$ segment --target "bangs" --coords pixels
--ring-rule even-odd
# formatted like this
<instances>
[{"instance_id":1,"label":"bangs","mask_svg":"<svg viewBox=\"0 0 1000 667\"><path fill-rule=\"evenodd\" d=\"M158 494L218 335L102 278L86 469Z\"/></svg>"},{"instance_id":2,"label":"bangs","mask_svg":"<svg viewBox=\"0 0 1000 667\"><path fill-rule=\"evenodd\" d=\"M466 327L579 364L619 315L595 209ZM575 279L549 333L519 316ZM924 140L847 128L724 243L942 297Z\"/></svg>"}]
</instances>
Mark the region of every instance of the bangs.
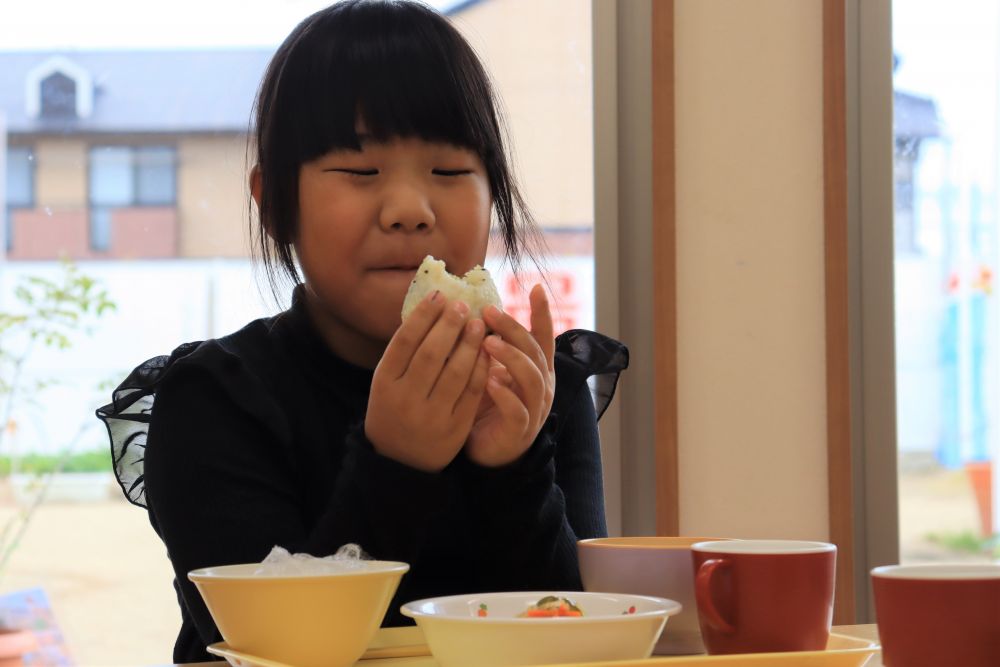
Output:
<instances>
[{"instance_id":1,"label":"bangs","mask_svg":"<svg viewBox=\"0 0 1000 667\"><path fill-rule=\"evenodd\" d=\"M296 80L284 82L294 89L282 91L278 98L297 101L287 109L299 165L335 149L361 150L356 124L362 118L367 135L376 141L413 137L465 147L477 153L485 162L496 149L499 138L496 114L490 103L492 91L473 51L455 32L442 29L440 19L429 9L418 5L387 2L358 12L351 2L333 6L303 33L285 71L300 73Z\"/></svg>"}]
</instances>

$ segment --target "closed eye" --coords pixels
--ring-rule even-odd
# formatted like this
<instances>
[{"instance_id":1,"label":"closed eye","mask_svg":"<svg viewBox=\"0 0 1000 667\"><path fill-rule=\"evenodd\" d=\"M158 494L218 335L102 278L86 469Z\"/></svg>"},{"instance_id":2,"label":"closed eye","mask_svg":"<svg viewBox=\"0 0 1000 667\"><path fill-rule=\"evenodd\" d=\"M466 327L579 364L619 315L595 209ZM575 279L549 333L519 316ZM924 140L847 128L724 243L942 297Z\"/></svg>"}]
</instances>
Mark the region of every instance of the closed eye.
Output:
<instances>
[{"instance_id":1,"label":"closed eye","mask_svg":"<svg viewBox=\"0 0 1000 667\"><path fill-rule=\"evenodd\" d=\"M344 173L356 176L373 176L379 173L377 169L362 169L340 168L331 168L329 169L325 169L326 172L335 172Z\"/></svg>"},{"instance_id":2,"label":"closed eye","mask_svg":"<svg viewBox=\"0 0 1000 667\"><path fill-rule=\"evenodd\" d=\"M444 169L433 169L432 172L434 175L445 176L457 176L464 175L472 173L472 170L466 169L458 169L454 170Z\"/></svg>"}]
</instances>

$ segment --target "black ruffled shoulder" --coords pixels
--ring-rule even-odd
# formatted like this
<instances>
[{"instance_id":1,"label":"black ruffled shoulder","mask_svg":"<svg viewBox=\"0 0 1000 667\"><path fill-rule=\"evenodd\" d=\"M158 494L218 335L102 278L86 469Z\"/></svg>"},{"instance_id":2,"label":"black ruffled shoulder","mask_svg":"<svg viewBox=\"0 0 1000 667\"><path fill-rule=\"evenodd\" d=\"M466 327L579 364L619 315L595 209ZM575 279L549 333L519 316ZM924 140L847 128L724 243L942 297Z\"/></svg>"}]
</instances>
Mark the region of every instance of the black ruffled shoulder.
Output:
<instances>
[{"instance_id":1,"label":"black ruffled shoulder","mask_svg":"<svg viewBox=\"0 0 1000 667\"><path fill-rule=\"evenodd\" d=\"M144 456L147 436L157 391L172 369L187 364L212 367L231 362L235 350L230 346L220 345L215 341L185 343L169 354L150 359L135 368L113 392L111 403L97 409L96 416L103 421L108 431L114 472L125 496L133 504L146 508L144 478ZM598 420L613 399L620 372L628 367L629 355L626 346L618 341L592 331L576 329L564 332L556 338L557 398L552 410L560 415L568 409L583 383L588 383Z\"/></svg>"},{"instance_id":2,"label":"black ruffled shoulder","mask_svg":"<svg viewBox=\"0 0 1000 667\"><path fill-rule=\"evenodd\" d=\"M572 328L557 336L555 349L556 353L557 377L562 384L569 380L571 387L581 382L587 382L590 388L597 418L601 417L613 399L620 373L629 366L629 352L624 344L614 339L592 331ZM554 406L554 410L559 410L559 406Z\"/></svg>"},{"instance_id":3,"label":"black ruffled shoulder","mask_svg":"<svg viewBox=\"0 0 1000 667\"><path fill-rule=\"evenodd\" d=\"M109 434L113 466L116 477L127 499L134 504L146 508L143 475L143 466L147 435L156 391L167 371L179 360L188 356L201 345L200 341L181 345L172 354L155 357L137 366L112 393L112 402L97 409L96 416L104 422Z\"/></svg>"}]
</instances>

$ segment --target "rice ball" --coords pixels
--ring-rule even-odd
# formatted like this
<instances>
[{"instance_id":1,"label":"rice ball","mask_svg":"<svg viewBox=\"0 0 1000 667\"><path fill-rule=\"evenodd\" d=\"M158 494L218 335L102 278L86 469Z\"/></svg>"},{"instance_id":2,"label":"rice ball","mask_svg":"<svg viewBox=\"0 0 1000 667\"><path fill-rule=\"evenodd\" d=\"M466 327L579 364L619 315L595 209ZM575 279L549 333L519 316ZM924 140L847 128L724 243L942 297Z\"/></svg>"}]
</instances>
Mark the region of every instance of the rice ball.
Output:
<instances>
[{"instance_id":1,"label":"rice ball","mask_svg":"<svg viewBox=\"0 0 1000 667\"><path fill-rule=\"evenodd\" d=\"M421 263L405 297L402 309L402 317L404 321L424 297L435 290L439 290L447 299L463 301L470 307L470 318L482 318L482 309L491 304L501 309L501 302L498 291L488 271L481 266L476 266L461 277L448 273L445 262L428 255Z\"/></svg>"}]
</instances>

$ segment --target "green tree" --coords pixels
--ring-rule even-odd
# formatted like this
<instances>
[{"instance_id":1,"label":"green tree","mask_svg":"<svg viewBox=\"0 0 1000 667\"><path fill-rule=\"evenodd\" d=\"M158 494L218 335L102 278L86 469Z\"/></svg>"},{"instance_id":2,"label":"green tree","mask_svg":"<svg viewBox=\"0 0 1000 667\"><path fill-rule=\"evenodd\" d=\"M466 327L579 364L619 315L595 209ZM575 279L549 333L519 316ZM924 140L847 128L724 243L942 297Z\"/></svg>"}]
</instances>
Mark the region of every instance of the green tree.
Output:
<instances>
[{"instance_id":1,"label":"green tree","mask_svg":"<svg viewBox=\"0 0 1000 667\"><path fill-rule=\"evenodd\" d=\"M0 455L7 455L7 439L17 428L16 412L24 405L31 403L39 392L54 384L57 380L26 381L31 355L40 348L68 350L78 336L90 334L95 321L117 307L100 283L84 273L72 262L64 261L60 273L53 279L37 276L24 276L14 289L13 307L6 311L0 309ZM0 574L5 567L24 534L37 507L43 502L48 486L69 458L87 426L83 419L75 436L62 449L55 464L38 475L34 496L17 508L17 512L0 530ZM11 467L4 474L16 469L17 460L11 456Z\"/></svg>"}]
</instances>

